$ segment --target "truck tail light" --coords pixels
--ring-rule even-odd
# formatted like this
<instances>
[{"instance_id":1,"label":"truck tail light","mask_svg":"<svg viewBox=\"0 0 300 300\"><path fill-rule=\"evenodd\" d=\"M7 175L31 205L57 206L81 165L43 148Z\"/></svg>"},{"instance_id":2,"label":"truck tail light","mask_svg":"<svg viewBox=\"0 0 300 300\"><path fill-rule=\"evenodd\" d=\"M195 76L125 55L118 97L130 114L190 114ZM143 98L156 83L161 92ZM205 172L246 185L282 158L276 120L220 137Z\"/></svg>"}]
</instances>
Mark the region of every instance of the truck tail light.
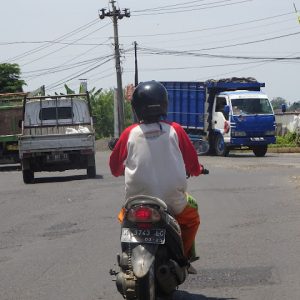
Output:
<instances>
[{"instance_id":1,"label":"truck tail light","mask_svg":"<svg viewBox=\"0 0 300 300\"><path fill-rule=\"evenodd\" d=\"M81 154L86 155L93 154L94 153L93 149L89 148L88 149L84 149L80 150L80 152Z\"/></svg>"},{"instance_id":2,"label":"truck tail light","mask_svg":"<svg viewBox=\"0 0 300 300\"><path fill-rule=\"evenodd\" d=\"M224 124L224 133L228 133L230 129L230 125L228 121L225 121Z\"/></svg>"}]
</instances>

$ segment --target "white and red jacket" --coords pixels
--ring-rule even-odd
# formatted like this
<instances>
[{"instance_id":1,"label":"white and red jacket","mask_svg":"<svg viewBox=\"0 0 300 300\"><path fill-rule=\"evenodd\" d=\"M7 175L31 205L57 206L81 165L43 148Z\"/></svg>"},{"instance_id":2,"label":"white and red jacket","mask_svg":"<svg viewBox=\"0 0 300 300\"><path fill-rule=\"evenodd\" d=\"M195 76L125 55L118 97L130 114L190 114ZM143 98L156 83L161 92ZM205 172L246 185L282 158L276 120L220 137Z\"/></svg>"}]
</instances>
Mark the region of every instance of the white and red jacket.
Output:
<instances>
[{"instance_id":1,"label":"white and red jacket","mask_svg":"<svg viewBox=\"0 0 300 300\"><path fill-rule=\"evenodd\" d=\"M187 203L185 194L187 187L186 173L192 176L197 176L202 173L203 167L199 163L196 151L189 138L183 129L179 124L162 121L158 123L144 124L135 124L125 129L117 143L110 157L110 165L111 171L114 176L118 176L125 175L125 184L126 198L138 195L148 195L160 198L166 202L171 213L176 215L182 212Z\"/></svg>"}]
</instances>

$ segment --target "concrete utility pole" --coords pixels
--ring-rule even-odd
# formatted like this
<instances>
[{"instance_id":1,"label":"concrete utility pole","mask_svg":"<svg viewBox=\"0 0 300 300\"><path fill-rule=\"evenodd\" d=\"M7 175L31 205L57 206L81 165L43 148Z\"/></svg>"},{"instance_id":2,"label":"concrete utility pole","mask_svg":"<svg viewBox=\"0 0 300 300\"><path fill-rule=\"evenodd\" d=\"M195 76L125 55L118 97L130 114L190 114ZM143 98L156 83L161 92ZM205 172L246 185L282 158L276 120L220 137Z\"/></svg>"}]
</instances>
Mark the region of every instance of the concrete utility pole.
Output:
<instances>
[{"instance_id":1,"label":"concrete utility pole","mask_svg":"<svg viewBox=\"0 0 300 300\"><path fill-rule=\"evenodd\" d=\"M86 93L88 91L87 86L87 79L79 79L80 83L79 93Z\"/></svg>"},{"instance_id":2,"label":"concrete utility pole","mask_svg":"<svg viewBox=\"0 0 300 300\"><path fill-rule=\"evenodd\" d=\"M124 16L129 18L130 14L129 9L124 9L123 12L119 9L116 8L115 4L116 0L111 0L110 2L112 6L112 10L106 12L106 9L101 9L99 15L100 19L104 19L106 17L111 17L113 22L114 30L114 36L115 58L115 63L117 79L117 92L118 114L118 130L119 128L118 137L124 129L124 101L123 97L122 78L122 74L120 58L119 40L118 33L118 19L122 20Z\"/></svg>"},{"instance_id":3,"label":"concrete utility pole","mask_svg":"<svg viewBox=\"0 0 300 300\"><path fill-rule=\"evenodd\" d=\"M138 81L138 68L137 53L137 43L135 40L134 44L135 60L135 86L137 86L139 82Z\"/></svg>"}]
</instances>

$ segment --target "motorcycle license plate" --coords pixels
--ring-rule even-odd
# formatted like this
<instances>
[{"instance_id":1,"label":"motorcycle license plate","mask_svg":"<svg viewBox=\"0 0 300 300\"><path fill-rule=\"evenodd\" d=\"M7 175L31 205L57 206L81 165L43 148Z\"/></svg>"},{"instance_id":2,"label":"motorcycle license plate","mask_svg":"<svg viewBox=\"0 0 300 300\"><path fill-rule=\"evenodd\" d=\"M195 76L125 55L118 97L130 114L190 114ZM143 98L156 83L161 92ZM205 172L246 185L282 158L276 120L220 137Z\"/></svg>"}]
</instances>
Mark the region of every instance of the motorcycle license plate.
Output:
<instances>
[{"instance_id":1,"label":"motorcycle license plate","mask_svg":"<svg viewBox=\"0 0 300 300\"><path fill-rule=\"evenodd\" d=\"M152 229L148 229L128 228L122 228L121 237L121 242L134 243L141 243L160 244L164 244L165 242L165 236L166 230L164 229L157 229L159 228Z\"/></svg>"}]
</instances>

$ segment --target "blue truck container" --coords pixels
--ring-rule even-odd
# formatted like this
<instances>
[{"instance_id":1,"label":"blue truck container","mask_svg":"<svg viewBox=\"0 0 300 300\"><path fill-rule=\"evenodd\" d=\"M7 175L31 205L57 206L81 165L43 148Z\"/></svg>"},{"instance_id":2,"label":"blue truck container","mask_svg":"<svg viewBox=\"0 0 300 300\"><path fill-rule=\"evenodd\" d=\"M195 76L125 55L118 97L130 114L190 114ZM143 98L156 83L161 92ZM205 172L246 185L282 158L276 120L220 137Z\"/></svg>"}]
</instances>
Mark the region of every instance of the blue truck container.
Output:
<instances>
[{"instance_id":1,"label":"blue truck container","mask_svg":"<svg viewBox=\"0 0 300 300\"><path fill-rule=\"evenodd\" d=\"M251 149L256 156L264 156L267 151L268 145L275 142L275 116L271 105L266 94L260 90L266 85L253 79L236 79L225 79L216 81L212 80L204 82L161 82L168 91L169 99L169 106L167 120L179 123L186 130L194 144L199 154L210 152L220 156L227 156L232 149Z\"/></svg>"}]
</instances>

